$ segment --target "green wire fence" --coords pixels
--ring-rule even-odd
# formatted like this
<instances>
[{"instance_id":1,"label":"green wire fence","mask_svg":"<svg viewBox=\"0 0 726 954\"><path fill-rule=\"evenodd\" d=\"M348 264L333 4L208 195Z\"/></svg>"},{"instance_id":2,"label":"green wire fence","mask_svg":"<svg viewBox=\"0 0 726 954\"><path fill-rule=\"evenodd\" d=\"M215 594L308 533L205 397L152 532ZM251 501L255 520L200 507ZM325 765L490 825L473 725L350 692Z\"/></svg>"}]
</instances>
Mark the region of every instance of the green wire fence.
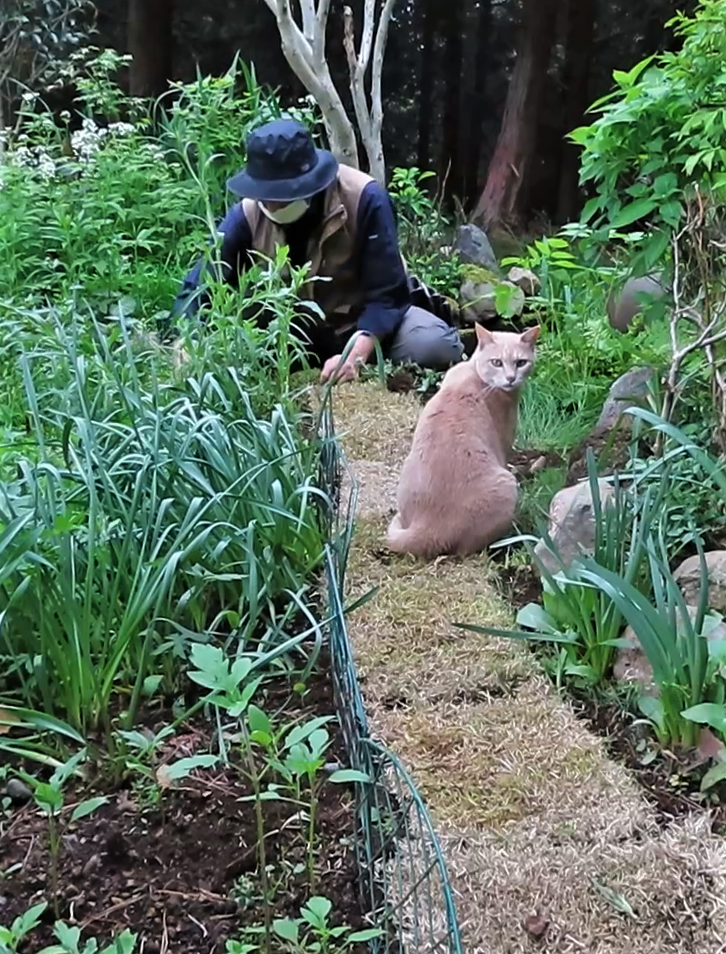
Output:
<instances>
[{"instance_id":1,"label":"green wire fence","mask_svg":"<svg viewBox=\"0 0 726 954\"><path fill-rule=\"evenodd\" d=\"M331 501L325 517L329 542L326 557L332 675L335 698L350 765L368 775L370 782L355 786L358 835L356 846L362 907L371 913L371 923L383 931L381 938L371 944L374 954L461 954L462 949L453 895L441 849L428 813L415 784L399 760L371 737L346 625L343 597L358 489L336 439L332 411L328 401L321 415L322 458L321 463L321 485Z\"/></svg>"}]
</instances>

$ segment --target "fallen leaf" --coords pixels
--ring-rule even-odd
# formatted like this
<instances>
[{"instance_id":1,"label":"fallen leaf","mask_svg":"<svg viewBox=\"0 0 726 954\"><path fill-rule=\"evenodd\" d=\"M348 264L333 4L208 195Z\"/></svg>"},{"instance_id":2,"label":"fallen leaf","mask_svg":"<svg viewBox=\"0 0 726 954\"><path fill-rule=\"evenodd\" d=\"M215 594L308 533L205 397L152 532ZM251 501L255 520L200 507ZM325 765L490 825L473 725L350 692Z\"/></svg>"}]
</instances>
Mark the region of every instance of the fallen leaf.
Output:
<instances>
[{"instance_id":1,"label":"fallen leaf","mask_svg":"<svg viewBox=\"0 0 726 954\"><path fill-rule=\"evenodd\" d=\"M724 749L724 745L708 727L701 730L698 747L698 752L700 756L710 759L714 759L718 757Z\"/></svg>"},{"instance_id":2,"label":"fallen leaf","mask_svg":"<svg viewBox=\"0 0 726 954\"><path fill-rule=\"evenodd\" d=\"M17 724L20 720L13 713L6 709L0 708L0 735L7 734L13 724Z\"/></svg>"},{"instance_id":3,"label":"fallen leaf","mask_svg":"<svg viewBox=\"0 0 726 954\"><path fill-rule=\"evenodd\" d=\"M625 897L625 896L593 878L592 884L601 896L617 911L629 917L636 918L636 913Z\"/></svg>"}]
</instances>

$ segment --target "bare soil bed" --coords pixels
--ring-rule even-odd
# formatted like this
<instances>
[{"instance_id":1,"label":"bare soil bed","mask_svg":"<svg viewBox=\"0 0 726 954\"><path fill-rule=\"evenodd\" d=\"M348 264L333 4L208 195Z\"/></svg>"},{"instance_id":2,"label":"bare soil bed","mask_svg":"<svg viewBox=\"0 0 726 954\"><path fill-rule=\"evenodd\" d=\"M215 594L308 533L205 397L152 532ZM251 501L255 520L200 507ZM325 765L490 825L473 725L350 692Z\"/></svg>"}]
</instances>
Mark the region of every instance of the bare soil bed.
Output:
<instances>
[{"instance_id":1,"label":"bare soil bed","mask_svg":"<svg viewBox=\"0 0 726 954\"><path fill-rule=\"evenodd\" d=\"M713 831L719 834L726 834L726 786L722 785L712 789L707 800L699 791L700 782L708 767L704 759L694 759L692 753L657 752L650 746L647 732L634 723L636 716L617 704L583 696L575 701L575 710L593 732L605 738L610 757L626 765L646 791L648 798L656 807L661 820L666 823L694 812L710 810Z\"/></svg>"},{"instance_id":2,"label":"bare soil bed","mask_svg":"<svg viewBox=\"0 0 726 954\"><path fill-rule=\"evenodd\" d=\"M138 951L201 954L224 951L227 939L240 939L242 928L263 923L264 900L257 862L254 803L244 800L252 790L234 764L228 770L199 770L153 799L153 788L127 782L114 788L99 778L87 789L66 795L67 808L90 795L109 795L109 801L94 814L64 828L58 868L58 916L82 928L83 936L105 940L127 928L138 935ZM348 785L323 784L318 809L314 890L307 871L307 823L300 816L300 805L279 801L263 801L272 918L299 917L300 909L313 893L332 901L331 923L366 928L359 902L354 844L355 824L352 793ZM0 865L6 876L0 885L0 922L7 924L34 904L49 901L42 926L22 949L31 954L52 941L52 926L55 920L47 822L31 801L16 811L5 824ZM264 710L284 714L284 722L335 713L327 659L321 672L311 676L302 699L287 679L276 677L264 685ZM179 732L162 754L165 762L210 750L210 724L198 722ZM337 721L327 723L332 743L326 758L345 765L345 755ZM170 712L160 712L146 724L156 729L174 720Z\"/></svg>"}]
</instances>

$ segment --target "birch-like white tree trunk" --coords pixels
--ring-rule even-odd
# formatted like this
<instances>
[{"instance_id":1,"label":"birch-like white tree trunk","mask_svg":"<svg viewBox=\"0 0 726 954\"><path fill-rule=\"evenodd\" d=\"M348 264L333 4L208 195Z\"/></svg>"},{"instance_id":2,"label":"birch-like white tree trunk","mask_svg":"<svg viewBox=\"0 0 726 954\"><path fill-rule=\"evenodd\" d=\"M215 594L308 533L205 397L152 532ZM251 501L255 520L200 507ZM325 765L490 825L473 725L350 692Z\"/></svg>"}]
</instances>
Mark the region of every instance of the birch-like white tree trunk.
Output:
<instances>
[{"instance_id":1,"label":"birch-like white tree trunk","mask_svg":"<svg viewBox=\"0 0 726 954\"><path fill-rule=\"evenodd\" d=\"M376 25L377 0L365 0L363 29L359 52L355 48L353 11L348 5L344 9L344 44L350 72L350 88L359 129L368 160L369 172L382 186L386 185L386 170L382 142L383 113L381 79L389 26L396 0L383 0L380 18ZM370 91L370 101L366 93L366 78L372 54L373 58Z\"/></svg>"},{"instance_id":2,"label":"birch-like white tree trunk","mask_svg":"<svg viewBox=\"0 0 726 954\"><path fill-rule=\"evenodd\" d=\"M318 105L321 111L332 152L340 162L355 168L359 168L357 144L353 126L347 114L341 98L332 80L325 53L325 42L330 0L317 0L317 8L314 0L300 0L302 27L297 23L292 13L290 0L264 0L275 16L281 40L282 51L289 65Z\"/></svg>"},{"instance_id":3,"label":"birch-like white tree trunk","mask_svg":"<svg viewBox=\"0 0 726 954\"><path fill-rule=\"evenodd\" d=\"M283 53L288 63L320 108L332 151L340 162L358 168L358 151L354 127L332 79L326 57L326 31L331 0L299 0L301 23L296 21L291 8L291 0L263 0L276 17ZM386 172L381 138L383 115L381 88L382 67L391 16L396 0L382 0L381 14L376 25L378 0L365 0L363 32L360 51L356 53L352 10L345 7L344 43L350 71L350 85L358 127L368 160L369 172L381 185L385 185ZM366 77L373 56L370 101L366 91Z\"/></svg>"}]
</instances>

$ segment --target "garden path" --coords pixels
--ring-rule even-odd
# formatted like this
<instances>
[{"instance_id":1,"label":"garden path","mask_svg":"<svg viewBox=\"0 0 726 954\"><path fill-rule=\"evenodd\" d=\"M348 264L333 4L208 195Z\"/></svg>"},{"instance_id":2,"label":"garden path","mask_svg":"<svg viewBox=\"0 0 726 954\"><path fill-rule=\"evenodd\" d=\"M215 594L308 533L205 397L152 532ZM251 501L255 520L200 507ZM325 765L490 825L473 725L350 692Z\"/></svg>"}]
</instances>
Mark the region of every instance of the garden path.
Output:
<instances>
[{"instance_id":1,"label":"garden path","mask_svg":"<svg viewBox=\"0 0 726 954\"><path fill-rule=\"evenodd\" d=\"M383 534L394 505L397 474L410 442L420 405L414 394L391 394L379 383L356 383L335 387L334 408L337 433L360 488L357 521L348 573L348 600L378 585L378 595L350 616L349 628L373 733L404 760L424 797L441 840L455 894L464 948L468 954L525 954L541 948L533 936L547 923L544 950L596 954L723 954L726 950L726 841L712 834L704 815L665 824L625 768L608 759L604 745L554 692L532 655L517 644L455 629L453 621L505 626L513 619L484 555L466 560L444 559L426 566L386 553Z\"/></svg>"}]
</instances>

